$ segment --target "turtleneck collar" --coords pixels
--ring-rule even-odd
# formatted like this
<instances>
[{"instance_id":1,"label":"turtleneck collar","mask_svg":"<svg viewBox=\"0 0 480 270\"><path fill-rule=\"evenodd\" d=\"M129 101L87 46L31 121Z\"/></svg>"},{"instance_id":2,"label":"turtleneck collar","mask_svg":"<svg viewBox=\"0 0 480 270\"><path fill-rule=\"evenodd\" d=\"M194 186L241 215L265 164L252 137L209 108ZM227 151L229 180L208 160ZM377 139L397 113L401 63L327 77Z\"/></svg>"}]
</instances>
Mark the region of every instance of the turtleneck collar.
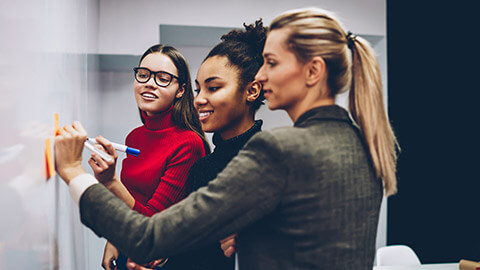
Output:
<instances>
[{"instance_id":1,"label":"turtleneck collar","mask_svg":"<svg viewBox=\"0 0 480 270\"><path fill-rule=\"evenodd\" d=\"M145 112L141 110L142 117L144 118L145 122L144 124L147 129L152 130L161 130L173 126L172 118L171 114L172 116L173 104L169 109L165 111L158 114L154 114L150 116L147 116Z\"/></svg>"},{"instance_id":2,"label":"turtleneck collar","mask_svg":"<svg viewBox=\"0 0 480 270\"><path fill-rule=\"evenodd\" d=\"M255 123L250 129L243 133L239 135L229 139L225 140L222 139L220 134L216 132L213 136L212 140L215 146L216 146L215 150L220 147L225 147L232 148L236 147L240 148L256 133L261 130L261 125L262 127L263 121L261 120L255 120Z\"/></svg>"}]
</instances>

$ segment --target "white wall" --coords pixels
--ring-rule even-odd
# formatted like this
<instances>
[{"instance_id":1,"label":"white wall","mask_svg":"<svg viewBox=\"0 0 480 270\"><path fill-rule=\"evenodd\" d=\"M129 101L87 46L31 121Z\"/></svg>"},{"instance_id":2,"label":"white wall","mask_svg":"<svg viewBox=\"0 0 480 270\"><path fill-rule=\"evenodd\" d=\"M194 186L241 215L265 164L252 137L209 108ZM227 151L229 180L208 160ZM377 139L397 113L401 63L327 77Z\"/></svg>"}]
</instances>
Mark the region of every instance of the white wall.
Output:
<instances>
[{"instance_id":1,"label":"white wall","mask_svg":"<svg viewBox=\"0 0 480 270\"><path fill-rule=\"evenodd\" d=\"M112 54L137 54L143 51L151 45L158 42L158 24L196 25L202 26L240 27L243 22L250 23L261 17L267 25L278 14L289 9L310 6L316 6L333 11L342 19L346 28L355 33L384 36L386 32L386 0L299 0L251 0L235 1L213 0L200 1L184 0L177 0L173 2L162 0L101 0L100 5L100 16L98 52Z\"/></svg>"},{"instance_id":2,"label":"white wall","mask_svg":"<svg viewBox=\"0 0 480 270\"><path fill-rule=\"evenodd\" d=\"M46 181L44 147L45 138L52 137L54 113L59 113L61 123L71 122L76 118L88 124L85 109L87 105L87 51L97 51L98 23L98 1L56 0L20 0L0 2L0 87L0 162L0 213L1 218L0 239L0 269L77 269L81 270L86 269L85 234L87 230L80 224L77 208L73 203L64 184L56 177Z\"/></svg>"}]
</instances>

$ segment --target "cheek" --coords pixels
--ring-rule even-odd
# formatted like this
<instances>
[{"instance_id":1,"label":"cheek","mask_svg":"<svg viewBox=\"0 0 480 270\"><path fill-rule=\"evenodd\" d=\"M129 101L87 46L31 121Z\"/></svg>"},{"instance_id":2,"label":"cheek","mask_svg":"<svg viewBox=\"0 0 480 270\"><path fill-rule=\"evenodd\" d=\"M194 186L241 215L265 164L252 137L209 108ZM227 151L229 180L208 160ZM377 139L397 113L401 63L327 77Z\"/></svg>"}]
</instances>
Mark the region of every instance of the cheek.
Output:
<instances>
[{"instance_id":1,"label":"cheek","mask_svg":"<svg viewBox=\"0 0 480 270\"><path fill-rule=\"evenodd\" d=\"M142 86L141 84L135 81L133 87L135 95L136 94L141 92Z\"/></svg>"}]
</instances>

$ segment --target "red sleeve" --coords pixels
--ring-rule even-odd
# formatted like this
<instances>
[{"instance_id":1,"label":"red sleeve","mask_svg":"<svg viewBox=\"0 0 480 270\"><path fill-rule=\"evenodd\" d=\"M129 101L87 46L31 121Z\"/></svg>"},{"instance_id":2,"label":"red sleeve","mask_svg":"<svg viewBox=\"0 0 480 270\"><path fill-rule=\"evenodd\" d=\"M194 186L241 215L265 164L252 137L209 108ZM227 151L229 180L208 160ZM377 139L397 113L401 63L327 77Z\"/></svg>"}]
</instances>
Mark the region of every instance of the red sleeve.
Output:
<instances>
[{"instance_id":1,"label":"red sleeve","mask_svg":"<svg viewBox=\"0 0 480 270\"><path fill-rule=\"evenodd\" d=\"M199 159L205 155L205 153L202 140L196 135L190 137L182 144L180 144L172 157L167 163L165 172L151 199L144 206L136 200L133 209L146 216L150 216L165 209L186 197L187 193L186 181L188 177L188 173L191 166Z\"/></svg>"}]
</instances>

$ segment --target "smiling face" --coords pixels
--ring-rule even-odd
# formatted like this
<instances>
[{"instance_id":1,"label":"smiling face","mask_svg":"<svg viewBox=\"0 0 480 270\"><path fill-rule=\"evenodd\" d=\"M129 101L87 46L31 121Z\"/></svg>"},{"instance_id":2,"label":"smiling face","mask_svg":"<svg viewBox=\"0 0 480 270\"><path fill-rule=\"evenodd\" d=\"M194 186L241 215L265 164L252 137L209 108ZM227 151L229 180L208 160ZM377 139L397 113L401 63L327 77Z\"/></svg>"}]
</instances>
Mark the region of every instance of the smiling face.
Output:
<instances>
[{"instance_id":1,"label":"smiling face","mask_svg":"<svg viewBox=\"0 0 480 270\"><path fill-rule=\"evenodd\" d=\"M264 64L258 72L255 79L263 84L264 95L268 102L268 108L272 110L283 109L288 112L296 107L302 101L306 94L305 87L306 83L305 78L306 70L304 65L298 61L294 53L290 51L287 47L286 41L289 35L289 30L286 28L271 31L268 35L263 53L264 59Z\"/></svg>"},{"instance_id":2,"label":"smiling face","mask_svg":"<svg viewBox=\"0 0 480 270\"><path fill-rule=\"evenodd\" d=\"M179 87L179 82L174 78L168 87L161 87L156 84L153 76L145 83L140 83L135 80L134 85L134 93L137 106L148 115L157 114L169 109L173 103L175 97L180 98L183 94L184 89ZM141 61L140 66L156 72L161 71L167 72L176 76L177 76L177 69L171 59L167 56L161 53L152 53L148 55Z\"/></svg>"},{"instance_id":3,"label":"smiling face","mask_svg":"<svg viewBox=\"0 0 480 270\"><path fill-rule=\"evenodd\" d=\"M214 56L205 60L200 67L195 81L197 94L194 103L195 107L199 113L202 129L206 132L219 132L223 139L228 139L241 134L250 128L254 124L253 116L250 112L247 102L247 91L244 89L238 89L239 81L239 70L230 64L228 58L224 56Z\"/></svg>"}]
</instances>

